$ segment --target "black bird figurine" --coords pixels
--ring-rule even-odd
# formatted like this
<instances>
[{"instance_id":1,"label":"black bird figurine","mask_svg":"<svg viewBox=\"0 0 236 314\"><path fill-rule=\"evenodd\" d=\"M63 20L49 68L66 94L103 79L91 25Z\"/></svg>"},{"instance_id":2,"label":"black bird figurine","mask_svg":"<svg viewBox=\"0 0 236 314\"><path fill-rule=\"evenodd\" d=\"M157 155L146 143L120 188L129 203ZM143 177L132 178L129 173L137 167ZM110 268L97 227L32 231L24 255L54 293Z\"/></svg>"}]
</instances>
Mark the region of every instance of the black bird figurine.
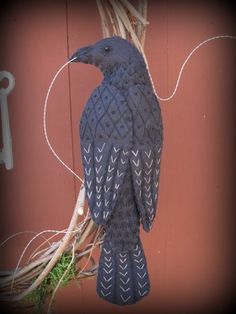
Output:
<instances>
[{"instance_id":1,"label":"black bird figurine","mask_svg":"<svg viewBox=\"0 0 236 314\"><path fill-rule=\"evenodd\" d=\"M104 80L92 93L84 109L80 122L80 139L83 162L86 194L92 218L96 224L104 226L105 236L101 252L97 280L97 292L99 296L112 303L120 305L134 304L149 293L150 284L146 261L139 235L140 221L146 231L150 230L156 214L156 208L160 171L161 152L163 141L163 127L161 113L158 101L153 88L143 56L134 45L118 36L114 36L99 41L93 45L78 49L71 58L75 62L79 62L93 64L103 72Z\"/></svg>"}]
</instances>

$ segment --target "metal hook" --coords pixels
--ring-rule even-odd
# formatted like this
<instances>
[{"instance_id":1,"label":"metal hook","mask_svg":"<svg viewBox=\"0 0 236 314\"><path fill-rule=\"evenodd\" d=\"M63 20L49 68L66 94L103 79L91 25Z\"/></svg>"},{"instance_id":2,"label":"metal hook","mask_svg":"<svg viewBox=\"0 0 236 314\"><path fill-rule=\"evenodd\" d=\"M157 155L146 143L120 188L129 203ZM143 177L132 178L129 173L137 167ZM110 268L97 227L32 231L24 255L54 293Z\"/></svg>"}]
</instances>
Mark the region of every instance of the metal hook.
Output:
<instances>
[{"instance_id":1,"label":"metal hook","mask_svg":"<svg viewBox=\"0 0 236 314\"><path fill-rule=\"evenodd\" d=\"M2 132L2 137L3 147L0 152L0 163L4 163L7 170L13 169L12 141L9 118L8 107L7 97L9 94L13 89L15 85L15 79L13 75L9 72L5 71L1 71L0 74L0 81L4 80L2 79L7 79L9 83L7 87L5 88L0 88L0 100L1 110Z\"/></svg>"}]
</instances>

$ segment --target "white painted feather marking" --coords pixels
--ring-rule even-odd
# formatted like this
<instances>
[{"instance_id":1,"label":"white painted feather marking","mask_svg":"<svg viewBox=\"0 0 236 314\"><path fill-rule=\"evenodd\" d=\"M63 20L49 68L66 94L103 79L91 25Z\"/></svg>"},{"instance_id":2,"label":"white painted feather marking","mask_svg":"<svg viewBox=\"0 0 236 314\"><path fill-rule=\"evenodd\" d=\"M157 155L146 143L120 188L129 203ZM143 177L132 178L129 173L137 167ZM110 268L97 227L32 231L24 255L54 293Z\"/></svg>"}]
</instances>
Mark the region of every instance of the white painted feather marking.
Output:
<instances>
[{"instance_id":1,"label":"white painted feather marking","mask_svg":"<svg viewBox=\"0 0 236 314\"><path fill-rule=\"evenodd\" d=\"M96 178L97 183L101 183L101 181L103 177L104 176L99 177L101 178L97 177Z\"/></svg>"},{"instance_id":2,"label":"white painted feather marking","mask_svg":"<svg viewBox=\"0 0 236 314\"><path fill-rule=\"evenodd\" d=\"M145 274L141 275L137 272L138 275L140 279L142 279L146 276L146 272L143 273Z\"/></svg>"},{"instance_id":3,"label":"white painted feather marking","mask_svg":"<svg viewBox=\"0 0 236 314\"><path fill-rule=\"evenodd\" d=\"M95 170L97 174L99 173L102 167L102 165L98 167L95 167Z\"/></svg>"},{"instance_id":4,"label":"white painted feather marking","mask_svg":"<svg viewBox=\"0 0 236 314\"><path fill-rule=\"evenodd\" d=\"M129 296L126 298L122 296L124 295L120 294L121 297L124 303L125 301L125 303L132 297L130 296Z\"/></svg>"},{"instance_id":5,"label":"white painted feather marking","mask_svg":"<svg viewBox=\"0 0 236 314\"><path fill-rule=\"evenodd\" d=\"M106 213L104 210L103 214L103 218L106 219L108 217L109 213L108 210Z\"/></svg>"},{"instance_id":6,"label":"white painted feather marking","mask_svg":"<svg viewBox=\"0 0 236 314\"><path fill-rule=\"evenodd\" d=\"M89 144L87 150L84 146L84 151L88 154L90 152L91 144Z\"/></svg>"},{"instance_id":7,"label":"white painted feather marking","mask_svg":"<svg viewBox=\"0 0 236 314\"><path fill-rule=\"evenodd\" d=\"M137 171L136 169L135 172L138 177L139 176L141 175L141 170Z\"/></svg>"},{"instance_id":8,"label":"white painted feather marking","mask_svg":"<svg viewBox=\"0 0 236 314\"><path fill-rule=\"evenodd\" d=\"M149 191L151 186L146 186L145 184L145 188L147 192Z\"/></svg>"},{"instance_id":9,"label":"white painted feather marking","mask_svg":"<svg viewBox=\"0 0 236 314\"><path fill-rule=\"evenodd\" d=\"M148 158L150 158L151 152L151 150L148 152L145 151L145 155L146 154Z\"/></svg>"},{"instance_id":10,"label":"white painted feather marking","mask_svg":"<svg viewBox=\"0 0 236 314\"><path fill-rule=\"evenodd\" d=\"M137 162L134 162L136 161L132 159L132 161L136 167L138 167L140 162L139 158Z\"/></svg>"},{"instance_id":11,"label":"white painted feather marking","mask_svg":"<svg viewBox=\"0 0 236 314\"><path fill-rule=\"evenodd\" d=\"M141 288L143 288L146 284L147 286L147 282L146 282L143 284L142 285L139 281L138 284L140 287Z\"/></svg>"},{"instance_id":12,"label":"white painted feather marking","mask_svg":"<svg viewBox=\"0 0 236 314\"><path fill-rule=\"evenodd\" d=\"M119 172L119 170L117 170L117 176L120 177L123 175L125 174L123 172Z\"/></svg>"},{"instance_id":13,"label":"white painted feather marking","mask_svg":"<svg viewBox=\"0 0 236 314\"><path fill-rule=\"evenodd\" d=\"M120 186L121 185L116 183L115 185L115 189L118 189Z\"/></svg>"},{"instance_id":14,"label":"white painted feather marking","mask_svg":"<svg viewBox=\"0 0 236 314\"><path fill-rule=\"evenodd\" d=\"M84 155L85 162L88 164L90 164L91 160L91 157L87 159L88 158Z\"/></svg>"},{"instance_id":15,"label":"white painted feather marking","mask_svg":"<svg viewBox=\"0 0 236 314\"><path fill-rule=\"evenodd\" d=\"M107 267L110 268L112 266L112 262L106 263L108 262L104 262Z\"/></svg>"},{"instance_id":16,"label":"white painted feather marking","mask_svg":"<svg viewBox=\"0 0 236 314\"><path fill-rule=\"evenodd\" d=\"M104 267L104 271L108 274L110 274L113 270L113 268L109 269L111 270L106 270Z\"/></svg>"},{"instance_id":17,"label":"white painted feather marking","mask_svg":"<svg viewBox=\"0 0 236 314\"><path fill-rule=\"evenodd\" d=\"M88 181L86 181L87 183L88 188L90 188L92 183L92 180Z\"/></svg>"},{"instance_id":18,"label":"white painted feather marking","mask_svg":"<svg viewBox=\"0 0 236 314\"><path fill-rule=\"evenodd\" d=\"M110 164L108 167L108 171L109 173L113 171L114 169L114 167L111 168Z\"/></svg>"},{"instance_id":19,"label":"white painted feather marking","mask_svg":"<svg viewBox=\"0 0 236 314\"><path fill-rule=\"evenodd\" d=\"M89 200L91 197L93 192L91 191L87 193Z\"/></svg>"},{"instance_id":20,"label":"white painted feather marking","mask_svg":"<svg viewBox=\"0 0 236 314\"><path fill-rule=\"evenodd\" d=\"M106 250L104 247L104 250L106 254L110 254L111 252L111 250Z\"/></svg>"},{"instance_id":21,"label":"white painted feather marking","mask_svg":"<svg viewBox=\"0 0 236 314\"><path fill-rule=\"evenodd\" d=\"M151 179L150 175L148 178L144 177L144 180L149 184Z\"/></svg>"},{"instance_id":22,"label":"white painted feather marking","mask_svg":"<svg viewBox=\"0 0 236 314\"><path fill-rule=\"evenodd\" d=\"M101 187L96 186L96 189L97 193L100 193L102 187L100 186Z\"/></svg>"},{"instance_id":23,"label":"white painted feather marking","mask_svg":"<svg viewBox=\"0 0 236 314\"><path fill-rule=\"evenodd\" d=\"M85 168L85 172L87 175L88 176L89 176L91 172L91 168L87 168L89 169Z\"/></svg>"},{"instance_id":24,"label":"white painted feather marking","mask_svg":"<svg viewBox=\"0 0 236 314\"><path fill-rule=\"evenodd\" d=\"M134 150L131 150L132 154L136 157L137 157L139 151L137 149L136 153Z\"/></svg>"},{"instance_id":25,"label":"white painted feather marking","mask_svg":"<svg viewBox=\"0 0 236 314\"><path fill-rule=\"evenodd\" d=\"M98 151L101 153L102 152L104 148L106 143L103 143L102 148L101 146L100 150L98 146Z\"/></svg>"},{"instance_id":26,"label":"white painted feather marking","mask_svg":"<svg viewBox=\"0 0 236 314\"><path fill-rule=\"evenodd\" d=\"M140 253L141 255L141 250L139 250L137 254L133 253L134 258L135 257L139 257Z\"/></svg>"},{"instance_id":27,"label":"white painted feather marking","mask_svg":"<svg viewBox=\"0 0 236 314\"><path fill-rule=\"evenodd\" d=\"M112 277L108 277L108 280L104 275L103 278L106 282L110 282L111 281L113 277L111 276Z\"/></svg>"},{"instance_id":28,"label":"white painted feather marking","mask_svg":"<svg viewBox=\"0 0 236 314\"><path fill-rule=\"evenodd\" d=\"M111 291L106 293L103 292L103 290L100 290L102 295L105 297L111 294Z\"/></svg>"},{"instance_id":29,"label":"white painted feather marking","mask_svg":"<svg viewBox=\"0 0 236 314\"><path fill-rule=\"evenodd\" d=\"M118 147L117 149L114 145L114 150L116 153L119 152L120 148Z\"/></svg>"},{"instance_id":30,"label":"white painted feather marking","mask_svg":"<svg viewBox=\"0 0 236 314\"><path fill-rule=\"evenodd\" d=\"M111 187L109 186L108 188L105 184L104 189L106 193L110 190Z\"/></svg>"},{"instance_id":31,"label":"white painted feather marking","mask_svg":"<svg viewBox=\"0 0 236 314\"><path fill-rule=\"evenodd\" d=\"M127 258L124 259L120 258L119 259L121 263L125 263L127 259Z\"/></svg>"},{"instance_id":32,"label":"white painted feather marking","mask_svg":"<svg viewBox=\"0 0 236 314\"><path fill-rule=\"evenodd\" d=\"M146 199L146 203L150 206L152 205L152 199L149 200L151 201L147 201Z\"/></svg>"},{"instance_id":33,"label":"white painted feather marking","mask_svg":"<svg viewBox=\"0 0 236 314\"><path fill-rule=\"evenodd\" d=\"M99 162L100 162L103 156L102 154L100 157L95 156L96 161Z\"/></svg>"},{"instance_id":34,"label":"white painted feather marking","mask_svg":"<svg viewBox=\"0 0 236 314\"><path fill-rule=\"evenodd\" d=\"M119 286L122 291L125 292L129 291L130 289L130 287L126 288L125 288L120 285L121 286Z\"/></svg>"},{"instance_id":35,"label":"white painted feather marking","mask_svg":"<svg viewBox=\"0 0 236 314\"><path fill-rule=\"evenodd\" d=\"M111 288L112 287L111 283L110 285L106 287L103 283L102 281L101 283L102 287L107 290Z\"/></svg>"},{"instance_id":36,"label":"white painted feather marking","mask_svg":"<svg viewBox=\"0 0 236 314\"><path fill-rule=\"evenodd\" d=\"M146 162L144 163L146 164L148 168L152 168L151 167L153 163L153 158L150 163Z\"/></svg>"},{"instance_id":37,"label":"white painted feather marking","mask_svg":"<svg viewBox=\"0 0 236 314\"><path fill-rule=\"evenodd\" d=\"M105 255L105 260L108 262L112 261L111 260L111 255L110 257L106 257Z\"/></svg>"},{"instance_id":38,"label":"white painted feather marking","mask_svg":"<svg viewBox=\"0 0 236 314\"><path fill-rule=\"evenodd\" d=\"M119 254L121 258L125 258L126 257L126 253L119 253Z\"/></svg>"},{"instance_id":39,"label":"white painted feather marking","mask_svg":"<svg viewBox=\"0 0 236 314\"><path fill-rule=\"evenodd\" d=\"M121 267L123 271L124 270L128 267L128 264L124 265L126 266L119 265L120 269Z\"/></svg>"},{"instance_id":40,"label":"white painted feather marking","mask_svg":"<svg viewBox=\"0 0 236 314\"><path fill-rule=\"evenodd\" d=\"M151 175L150 174L152 170L151 168L150 170L146 171L145 169L145 174L147 175Z\"/></svg>"},{"instance_id":41,"label":"white painted feather marking","mask_svg":"<svg viewBox=\"0 0 236 314\"><path fill-rule=\"evenodd\" d=\"M140 295L141 296L145 296L143 295L147 294L148 290L146 290L142 293L139 289L138 291Z\"/></svg>"},{"instance_id":42,"label":"white painted feather marking","mask_svg":"<svg viewBox=\"0 0 236 314\"><path fill-rule=\"evenodd\" d=\"M141 270L142 269L143 269L145 265L143 264L142 266L136 265L137 268Z\"/></svg>"},{"instance_id":43,"label":"white painted feather marking","mask_svg":"<svg viewBox=\"0 0 236 314\"><path fill-rule=\"evenodd\" d=\"M111 159L112 163L116 163L115 162L117 159L117 157L113 158L113 156L111 156Z\"/></svg>"},{"instance_id":44,"label":"white painted feather marking","mask_svg":"<svg viewBox=\"0 0 236 314\"><path fill-rule=\"evenodd\" d=\"M151 214L153 214L154 210L153 208L148 208L148 212Z\"/></svg>"},{"instance_id":45,"label":"white painted feather marking","mask_svg":"<svg viewBox=\"0 0 236 314\"><path fill-rule=\"evenodd\" d=\"M127 278L127 280L125 280L121 278L120 277L121 282L125 285L129 283L130 279L131 278Z\"/></svg>"}]
</instances>

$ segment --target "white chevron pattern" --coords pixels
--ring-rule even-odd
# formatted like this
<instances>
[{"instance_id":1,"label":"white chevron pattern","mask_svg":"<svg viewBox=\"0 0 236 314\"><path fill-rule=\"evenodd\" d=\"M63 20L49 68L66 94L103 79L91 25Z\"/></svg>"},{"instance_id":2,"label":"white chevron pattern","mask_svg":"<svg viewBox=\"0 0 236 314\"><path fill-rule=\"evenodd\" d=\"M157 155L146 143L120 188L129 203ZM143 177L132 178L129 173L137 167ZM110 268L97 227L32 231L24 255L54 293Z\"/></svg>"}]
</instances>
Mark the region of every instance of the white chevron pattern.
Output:
<instances>
[{"instance_id":1,"label":"white chevron pattern","mask_svg":"<svg viewBox=\"0 0 236 314\"><path fill-rule=\"evenodd\" d=\"M100 292L102 296L106 298L107 297L112 293L112 285L111 281L113 278L112 274L111 274L113 270L112 256L111 255L112 251L105 248L103 250L105 254L104 257L104 261L105 259L103 270L105 274L103 274L102 279L100 283L101 285Z\"/></svg>"},{"instance_id":2,"label":"white chevron pattern","mask_svg":"<svg viewBox=\"0 0 236 314\"><path fill-rule=\"evenodd\" d=\"M141 249L137 245L135 249L133 251L134 260L136 268L138 281L137 279L138 292L139 296L143 297L145 295L148 293L147 280L147 274L145 268L145 262L143 259L143 257L140 257L141 253Z\"/></svg>"},{"instance_id":3,"label":"white chevron pattern","mask_svg":"<svg viewBox=\"0 0 236 314\"><path fill-rule=\"evenodd\" d=\"M161 151L161 147L154 146L145 150L139 150L136 148L131 149L131 160L132 172L134 176L134 183L135 191L138 203L140 208L145 207L149 218L149 228L151 228L153 220L155 216L156 205L156 201L158 197L158 189L159 184L160 164L161 160L160 157Z\"/></svg>"},{"instance_id":4,"label":"white chevron pattern","mask_svg":"<svg viewBox=\"0 0 236 314\"><path fill-rule=\"evenodd\" d=\"M128 271L126 270L128 267L128 260L127 253L119 253L119 257L117 258L120 262L119 267L119 281L120 295L121 299L124 304L128 302L131 298L131 288L130 283L131 285L131 280L129 276L128 275Z\"/></svg>"}]
</instances>

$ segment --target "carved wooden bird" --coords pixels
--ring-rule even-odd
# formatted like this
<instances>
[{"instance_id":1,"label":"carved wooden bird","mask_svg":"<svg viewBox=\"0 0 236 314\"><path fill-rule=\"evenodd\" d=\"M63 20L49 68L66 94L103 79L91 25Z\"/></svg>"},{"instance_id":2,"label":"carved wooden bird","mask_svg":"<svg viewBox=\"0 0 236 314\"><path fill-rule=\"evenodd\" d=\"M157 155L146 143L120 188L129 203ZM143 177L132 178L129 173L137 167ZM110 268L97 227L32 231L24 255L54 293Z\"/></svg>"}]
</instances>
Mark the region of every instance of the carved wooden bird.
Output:
<instances>
[{"instance_id":1,"label":"carved wooden bird","mask_svg":"<svg viewBox=\"0 0 236 314\"><path fill-rule=\"evenodd\" d=\"M97 281L97 292L99 296L112 303L122 305L133 304L149 293L150 284L146 261L139 235L140 221L146 231L150 230L156 214L156 208L160 171L161 153L163 141L163 127L161 113L158 101L153 89L143 56L133 44L117 36L101 40L93 45L78 49L71 58L75 62L79 62L93 64L101 70L104 76L102 83L94 90L84 108L80 122L80 139L85 181L86 195L93 220L96 224L104 226L105 236L100 257Z\"/></svg>"}]
</instances>

